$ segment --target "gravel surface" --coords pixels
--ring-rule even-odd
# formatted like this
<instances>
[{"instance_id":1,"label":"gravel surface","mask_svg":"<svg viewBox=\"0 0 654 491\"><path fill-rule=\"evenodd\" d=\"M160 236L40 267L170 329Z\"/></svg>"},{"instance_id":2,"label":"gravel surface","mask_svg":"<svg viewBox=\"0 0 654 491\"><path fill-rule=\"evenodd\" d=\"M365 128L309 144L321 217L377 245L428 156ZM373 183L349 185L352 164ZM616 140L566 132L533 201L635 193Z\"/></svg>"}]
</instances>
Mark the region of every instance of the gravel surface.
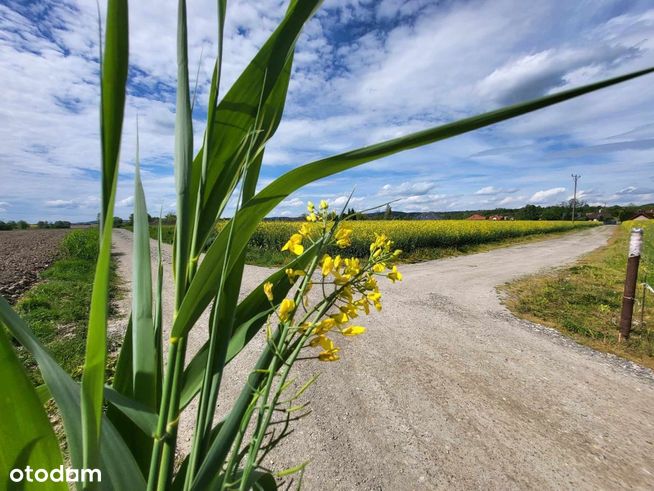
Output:
<instances>
[{"instance_id":1,"label":"gravel surface","mask_svg":"<svg viewBox=\"0 0 654 491\"><path fill-rule=\"evenodd\" d=\"M342 342L342 361L327 364L310 361L300 363L296 375L302 380L319 371L323 374L308 394L313 413L295 424L293 432L264 462L277 471L310 460L303 482L304 489L378 489L401 490L428 489L654 489L654 374L620 358L585 348L549 329L514 318L502 305L495 287L521 276L569 263L606 242L613 228L599 227L558 238L495 250L491 252L403 266L404 282L384 287L384 311L365 320L369 330L364 336ZM229 366L226 405L234 397L262 344L258 338ZM131 233L119 229L114 236L122 273L129 282ZM270 272L265 268L247 267L244 290L249 291ZM205 341L206 316L191 334L189 345L192 352ZM182 418L179 441L188 448L192 434L192 420ZM171 313L172 290L167 290L167 321ZM172 285L169 259L167 263L168 285Z\"/></svg>"},{"instance_id":2,"label":"gravel surface","mask_svg":"<svg viewBox=\"0 0 654 491\"><path fill-rule=\"evenodd\" d=\"M0 231L0 295L4 296L10 303L14 303L22 293L38 280L38 273L51 265L59 250L59 245L65 235L71 230L59 229L48 229L38 230L22 230Z\"/></svg>"}]
</instances>

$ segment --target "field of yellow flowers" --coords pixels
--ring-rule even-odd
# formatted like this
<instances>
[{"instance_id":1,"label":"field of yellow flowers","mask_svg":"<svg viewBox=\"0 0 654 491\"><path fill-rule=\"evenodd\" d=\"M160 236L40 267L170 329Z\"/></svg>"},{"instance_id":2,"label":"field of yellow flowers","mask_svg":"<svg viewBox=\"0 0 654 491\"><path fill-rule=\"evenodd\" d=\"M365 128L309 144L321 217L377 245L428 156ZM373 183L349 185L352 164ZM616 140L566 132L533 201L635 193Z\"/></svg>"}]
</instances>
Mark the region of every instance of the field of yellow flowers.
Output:
<instances>
[{"instance_id":1,"label":"field of yellow flowers","mask_svg":"<svg viewBox=\"0 0 654 491\"><path fill-rule=\"evenodd\" d=\"M393 239L396 248L401 249L406 255L422 249L432 249L455 248L478 245L531 235L566 231L576 227L590 226L591 222L579 222L573 225L569 222L555 221L480 221L458 220L435 220L423 221L409 220L371 221L352 221L347 224L353 228L352 241L347 253L360 257L367 257L369 245L374 239L376 234L384 234ZM262 250L279 250L297 227L297 222L270 222L261 222L250 241L250 246Z\"/></svg>"},{"instance_id":2,"label":"field of yellow flowers","mask_svg":"<svg viewBox=\"0 0 654 491\"><path fill-rule=\"evenodd\" d=\"M374 239L376 234L384 234L393 239L395 247L403 251L402 260L412 260L412 254L419 252L426 259L441 256L430 252L466 248L529 236L568 231L575 228L593 226L594 222L578 222L574 224L562 221L495 221L449 220L367 220L365 221L349 221L347 225L353 229L351 245L348 249L348 254L359 257L366 257L369 253L369 245ZM248 261L260 264L272 264L280 262L283 257L280 251L290 236L297 231L298 221L266 221L259 224L249 243ZM172 243L174 226L163 226L163 242ZM151 227L151 234L154 239L157 235L157 227ZM216 224L216 233L222 229L223 222Z\"/></svg>"}]
</instances>

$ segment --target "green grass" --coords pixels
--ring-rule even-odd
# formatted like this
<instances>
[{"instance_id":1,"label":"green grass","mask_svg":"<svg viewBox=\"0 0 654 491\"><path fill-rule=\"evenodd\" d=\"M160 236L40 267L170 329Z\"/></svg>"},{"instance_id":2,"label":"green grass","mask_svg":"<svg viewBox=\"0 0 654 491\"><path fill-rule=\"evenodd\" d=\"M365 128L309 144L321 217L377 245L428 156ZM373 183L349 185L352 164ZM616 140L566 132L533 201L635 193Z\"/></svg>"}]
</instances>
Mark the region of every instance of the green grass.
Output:
<instances>
[{"instance_id":1,"label":"green grass","mask_svg":"<svg viewBox=\"0 0 654 491\"><path fill-rule=\"evenodd\" d=\"M64 238L58 258L50 267L41 273L41 280L20 298L16 306L17 311L64 369L76 379L80 379L84 358L86 332L96 259L98 252L98 234L97 229L74 230ZM42 384L41 376L33 360L21 348L20 355L27 365L30 378L34 384Z\"/></svg>"},{"instance_id":2,"label":"green grass","mask_svg":"<svg viewBox=\"0 0 654 491\"><path fill-rule=\"evenodd\" d=\"M654 296L650 294L647 301L642 325L640 321L642 290L641 282L648 276L651 284L654 279L654 223L628 222L617 228L608 245L586 256L574 266L558 270L549 274L531 276L512 283L503 288L508 294L506 304L517 316L552 327L580 342L602 351L613 353L654 369ZM644 227L644 241L631 337L627 342L618 343L619 322L626 267L627 247L631 226Z\"/></svg>"}]
</instances>

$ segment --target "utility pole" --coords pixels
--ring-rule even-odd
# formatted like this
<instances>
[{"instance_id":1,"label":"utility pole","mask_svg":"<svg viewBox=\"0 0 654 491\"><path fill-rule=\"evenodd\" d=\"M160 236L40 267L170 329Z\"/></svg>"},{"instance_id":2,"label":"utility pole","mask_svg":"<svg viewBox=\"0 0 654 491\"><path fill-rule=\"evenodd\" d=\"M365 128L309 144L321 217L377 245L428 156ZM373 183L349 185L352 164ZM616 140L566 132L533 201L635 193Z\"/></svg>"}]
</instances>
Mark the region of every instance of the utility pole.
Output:
<instances>
[{"instance_id":1,"label":"utility pole","mask_svg":"<svg viewBox=\"0 0 654 491\"><path fill-rule=\"evenodd\" d=\"M580 175L572 174L572 176L574 183L574 188L572 216L572 223L574 223L575 219L576 212L577 196L577 182L578 180L581 176Z\"/></svg>"}]
</instances>

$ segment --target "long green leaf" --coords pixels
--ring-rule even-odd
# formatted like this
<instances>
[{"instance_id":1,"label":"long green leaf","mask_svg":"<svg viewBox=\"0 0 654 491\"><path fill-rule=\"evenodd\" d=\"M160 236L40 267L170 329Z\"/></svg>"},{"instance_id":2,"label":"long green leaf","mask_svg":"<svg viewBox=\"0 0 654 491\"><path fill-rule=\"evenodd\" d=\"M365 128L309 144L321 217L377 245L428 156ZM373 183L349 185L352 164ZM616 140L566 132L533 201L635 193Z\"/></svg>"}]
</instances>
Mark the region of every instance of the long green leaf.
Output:
<instances>
[{"instance_id":1,"label":"long green leaf","mask_svg":"<svg viewBox=\"0 0 654 491\"><path fill-rule=\"evenodd\" d=\"M101 86L101 115L102 183L101 226L112 221L113 214L109 207L114 188L114 183L117 177L125 98L125 87L128 69L128 11L127 0L108 0L107 7L105 49L102 63Z\"/></svg>"},{"instance_id":2,"label":"long green leaf","mask_svg":"<svg viewBox=\"0 0 654 491\"><path fill-rule=\"evenodd\" d=\"M133 389L132 398L142 403L152 411L157 409L157 358L152 305L152 277L150 247L149 224L145 197L140 175L140 165L138 151L138 127L137 129L137 147L134 182L133 247L132 284L132 349Z\"/></svg>"},{"instance_id":3,"label":"long green leaf","mask_svg":"<svg viewBox=\"0 0 654 491\"><path fill-rule=\"evenodd\" d=\"M118 165L124 108L128 61L128 9L126 0L109 0L107 10L107 25L104 58L102 68L101 103L102 167L102 224L100 249L96 269L91 302L82 385L81 417L83 433L83 466L88 469L95 468L99 465L100 452L99 445L101 434L103 397L106 355L106 331L108 311L112 232L113 213L118 175Z\"/></svg>"},{"instance_id":4,"label":"long green leaf","mask_svg":"<svg viewBox=\"0 0 654 491\"><path fill-rule=\"evenodd\" d=\"M195 203L189 193L191 176L191 164L193 160L193 131L188 69L187 26L186 19L186 4L185 0L179 0L178 12L177 51L177 90L175 136L175 152L174 163L177 203L177 212L175 242L175 255L176 307L181 301L181 297L185 292L187 280L189 256L192 239L192 207Z\"/></svg>"},{"instance_id":5,"label":"long green leaf","mask_svg":"<svg viewBox=\"0 0 654 491\"><path fill-rule=\"evenodd\" d=\"M258 223L284 199L294 191L314 181L386 156L446 139L525 114L607 87L654 72L654 68L647 69L528 101L411 134L316 161L294 169L272 182L245 205L234 218L237 223L233 251L244 250ZM219 283L220 271L219 265L222 260L232 221L221 232L210 247L189 288L188 292L174 322L172 332L174 336L184 335L194 324L215 294L216 288ZM236 258L233 259L231 268L236 264Z\"/></svg>"},{"instance_id":6,"label":"long green leaf","mask_svg":"<svg viewBox=\"0 0 654 491\"><path fill-rule=\"evenodd\" d=\"M11 308L4 298L0 295L0 320L27 351L32 355L37 363L42 376L58 408L63 420L67 443L73 467L83 469L82 446L82 425L79 417L81 404L80 387L57 363L26 324ZM108 490L121 489L140 490L145 488L145 481L130 451L109 420L103 416L101 455L100 466L102 474L101 488Z\"/></svg>"},{"instance_id":7,"label":"long green leaf","mask_svg":"<svg viewBox=\"0 0 654 491\"><path fill-rule=\"evenodd\" d=\"M0 479L5 479L5 489L10 489L16 485L9 477L12 469L16 468L23 469L28 465L34 468L54 469L63 463L56 437L44 409L34 388L27 377L23 367L13 350L3 328L0 327L0 380L8 382L0 395L0 433L3 439L0 448ZM23 490L42 488L41 483L25 483ZM68 489L65 483L51 483L51 489Z\"/></svg>"},{"instance_id":8,"label":"long green leaf","mask_svg":"<svg viewBox=\"0 0 654 491\"><path fill-rule=\"evenodd\" d=\"M122 394L110 387L106 386L104 390L105 400L122 413L126 417L145 435L151 440L154 435L156 430L157 416L155 413L151 412L149 408L141 403L130 398ZM125 437L126 443L130 443L130 447L136 454L136 449L132 447L131 443ZM140 458L140 455L135 456Z\"/></svg>"}]
</instances>

